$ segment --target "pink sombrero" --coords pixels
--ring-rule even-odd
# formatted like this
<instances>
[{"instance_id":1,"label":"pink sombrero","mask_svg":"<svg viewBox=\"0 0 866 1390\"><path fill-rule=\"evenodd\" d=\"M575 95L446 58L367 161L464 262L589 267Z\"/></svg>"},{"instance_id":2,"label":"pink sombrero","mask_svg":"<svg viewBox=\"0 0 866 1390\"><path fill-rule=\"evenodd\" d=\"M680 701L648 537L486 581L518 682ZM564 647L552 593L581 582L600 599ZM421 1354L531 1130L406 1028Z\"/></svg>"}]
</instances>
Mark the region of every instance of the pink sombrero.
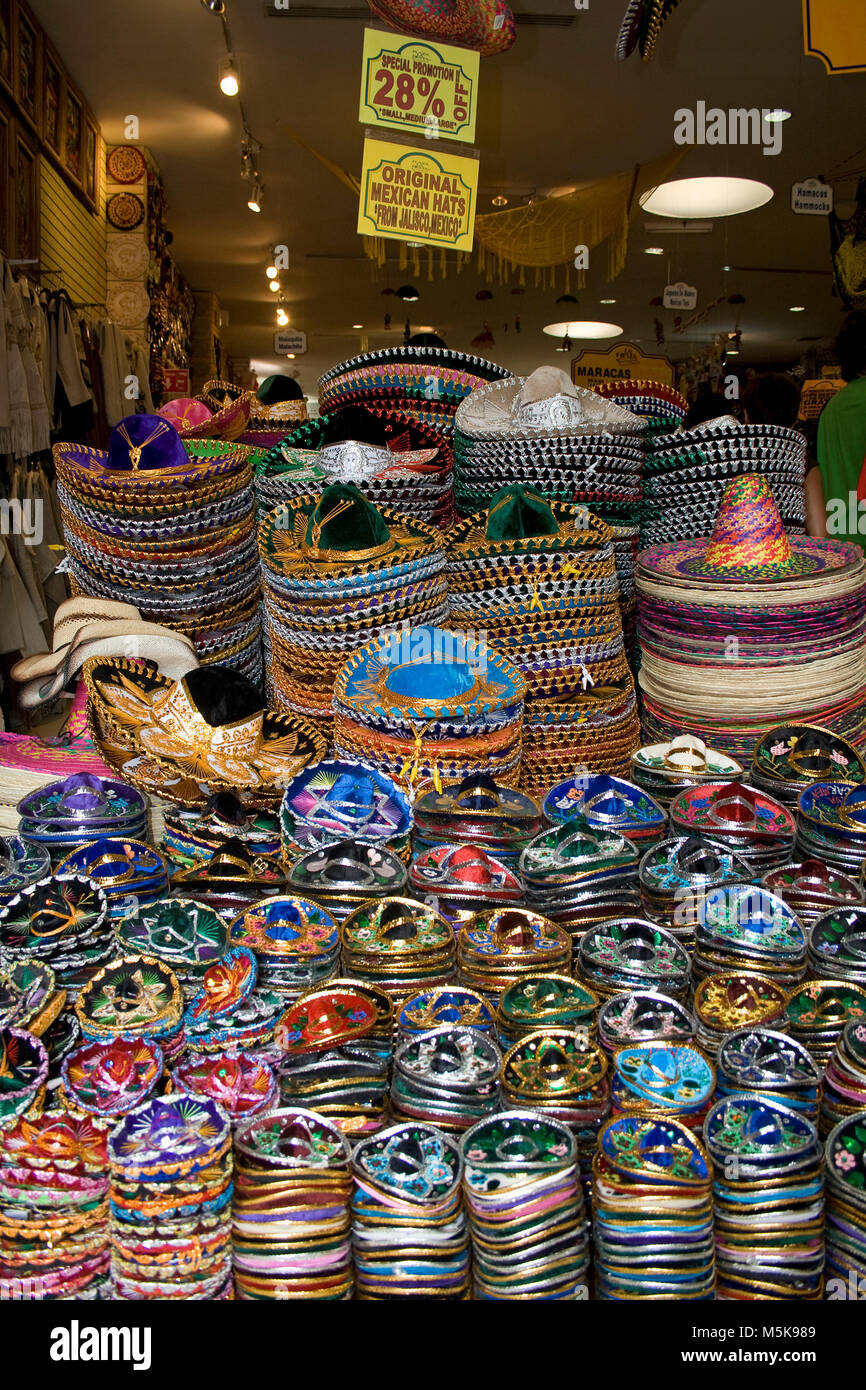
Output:
<instances>
[{"instance_id":1,"label":"pink sombrero","mask_svg":"<svg viewBox=\"0 0 866 1390\"><path fill-rule=\"evenodd\" d=\"M173 424L182 439L218 439L229 442L235 441L246 428L249 421L253 400L252 393L244 393L228 401L217 409L198 398L176 398L165 403L156 413Z\"/></svg>"}]
</instances>

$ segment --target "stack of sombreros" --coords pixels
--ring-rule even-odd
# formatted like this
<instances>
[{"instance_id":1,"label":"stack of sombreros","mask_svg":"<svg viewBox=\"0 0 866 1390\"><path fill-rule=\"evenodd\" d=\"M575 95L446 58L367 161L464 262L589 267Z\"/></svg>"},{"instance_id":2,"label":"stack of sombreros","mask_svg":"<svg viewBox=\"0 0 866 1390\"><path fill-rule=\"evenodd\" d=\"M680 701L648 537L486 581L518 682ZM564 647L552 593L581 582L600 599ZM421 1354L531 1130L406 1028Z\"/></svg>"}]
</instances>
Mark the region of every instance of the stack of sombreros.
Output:
<instances>
[{"instance_id":1,"label":"stack of sombreros","mask_svg":"<svg viewBox=\"0 0 866 1390\"><path fill-rule=\"evenodd\" d=\"M683 790L675 796L669 807L670 827L675 835L696 836L703 840L711 839L728 848L749 868L744 878L758 877L771 869L789 862L793 853L797 829L794 816L788 807L745 783L736 782L708 783Z\"/></svg>"},{"instance_id":2,"label":"stack of sombreros","mask_svg":"<svg viewBox=\"0 0 866 1390\"><path fill-rule=\"evenodd\" d=\"M648 1042L666 1042L686 1044L695 1041L696 1021L690 1010L683 1004L652 988L631 990L627 993L612 995L603 1003L598 1013L598 1041L607 1055L614 1055L619 1049L634 1044Z\"/></svg>"},{"instance_id":3,"label":"stack of sombreros","mask_svg":"<svg viewBox=\"0 0 866 1390\"><path fill-rule=\"evenodd\" d=\"M171 423L177 430L182 439L216 439L225 442L233 442L246 430L249 421L254 398L253 393L245 392L236 397L228 396L222 406L217 407L215 401L210 403L203 397L179 397L171 399L159 408L157 414Z\"/></svg>"},{"instance_id":4,"label":"stack of sombreros","mask_svg":"<svg viewBox=\"0 0 866 1390\"><path fill-rule=\"evenodd\" d=\"M312 900L336 921L341 921L364 903L386 897L403 895L407 885L407 871L402 859L382 845L359 842L351 837L310 849L298 858L293 859L288 868L289 885L292 891Z\"/></svg>"},{"instance_id":5,"label":"stack of sombreros","mask_svg":"<svg viewBox=\"0 0 866 1390\"><path fill-rule=\"evenodd\" d=\"M114 943L108 900L98 883L82 874L56 872L23 889L0 910L0 967L7 968L23 961L36 961L48 966L53 971L56 982L73 999L92 976L113 955Z\"/></svg>"},{"instance_id":6,"label":"stack of sombreros","mask_svg":"<svg viewBox=\"0 0 866 1390\"><path fill-rule=\"evenodd\" d=\"M146 1038L160 1045L167 1064L173 1063L183 1051L185 1044L183 1021L183 992L178 978L166 964L153 958L136 955L116 955L89 980L75 1002L75 1012L84 1041L107 1042L120 1037L133 1039Z\"/></svg>"},{"instance_id":7,"label":"stack of sombreros","mask_svg":"<svg viewBox=\"0 0 866 1390\"><path fill-rule=\"evenodd\" d=\"M232 946L242 946L254 952L258 969L258 978L264 986L288 998L293 998L337 975L339 970L340 946L336 923L324 909L304 898L278 895L246 908L230 923L229 938Z\"/></svg>"},{"instance_id":8,"label":"stack of sombreros","mask_svg":"<svg viewBox=\"0 0 866 1390\"><path fill-rule=\"evenodd\" d=\"M722 498L731 480L744 474L761 476L772 491L785 529L792 534L803 534L805 518L803 485L806 457L806 437L794 428L771 424L744 424L729 415L649 440L644 474L644 519L641 531L641 545L653 546L674 540L686 541L711 535Z\"/></svg>"},{"instance_id":9,"label":"stack of sombreros","mask_svg":"<svg viewBox=\"0 0 866 1390\"><path fill-rule=\"evenodd\" d=\"M147 1101L123 1117L108 1139L111 1218L111 1272L113 1297L120 1300L177 1299L211 1300L233 1298L231 1226L232 1169L232 1130L228 1114L209 1098L177 1092Z\"/></svg>"},{"instance_id":10,"label":"stack of sombreros","mask_svg":"<svg viewBox=\"0 0 866 1390\"><path fill-rule=\"evenodd\" d=\"M690 958L685 946L669 932L653 923L637 918L623 918L597 925L580 938L574 974L576 979L604 999L638 990L653 990L682 1002L688 997L691 980Z\"/></svg>"},{"instance_id":11,"label":"stack of sombreros","mask_svg":"<svg viewBox=\"0 0 866 1390\"><path fill-rule=\"evenodd\" d=\"M0 1194L3 1216L0 1226L0 1290L4 1299L96 1300L109 1270L107 1135L89 1116L78 1117L53 1108L38 1116L30 1115L0 1129Z\"/></svg>"},{"instance_id":12,"label":"stack of sombreros","mask_svg":"<svg viewBox=\"0 0 866 1390\"><path fill-rule=\"evenodd\" d=\"M737 760L708 747L703 740L693 735L680 735L665 743L644 746L632 754L630 775L635 784L647 791L663 806L667 806L682 789L707 783L732 780L744 774L744 768Z\"/></svg>"},{"instance_id":13,"label":"stack of sombreros","mask_svg":"<svg viewBox=\"0 0 866 1390\"><path fill-rule=\"evenodd\" d=\"M671 433L680 426L688 410L688 402L677 389L658 381L642 379L619 378L593 384L593 392L606 399L612 400L641 419L646 425L645 439L649 445L655 436Z\"/></svg>"},{"instance_id":14,"label":"stack of sombreros","mask_svg":"<svg viewBox=\"0 0 866 1390\"><path fill-rule=\"evenodd\" d=\"M854 1020L860 1026L866 1026L866 988L857 984L832 979L810 979L797 987L791 994L785 1013L784 1030L793 1038L804 1045L821 1068L827 1065L836 1047L839 1037L848 1022Z\"/></svg>"},{"instance_id":15,"label":"stack of sombreros","mask_svg":"<svg viewBox=\"0 0 866 1390\"><path fill-rule=\"evenodd\" d=\"M587 829L605 834L619 834L642 852L663 838L667 827L667 815L663 808L638 786L623 779L605 774L593 774L580 772L551 788L544 800L542 809L548 820L555 825L581 817Z\"/></svg>"},{"instance_id":16,"label":"stack of sombreros","mask_svg":"<svg viewBox=\"0 0 866 1390\"><path fill-rule=\"evenodd\" d=\"M692 961L694 980L733 970L759 973L787 989L793 988L806 974L807 943L806 934L794 913L780 897L748 883L727 884L706 889L697 912L695 949Z\"/></svg>"},{"instance_id":17,"label":"stack of sombreros","mask_svg":"<svg viewBox=\"0 0 866 1390\"><path fill-rule=\"evenodd\" d=\"M822 1071L805 1047L781 1031L763 1026L752 1025L726 1034L719 1048L716 1061L717 1075L717 1099L732 1097L739 1099L750 1093L759 1093L817 1124L822 1092Z\"/></svg>"},{"instance_id":18,"label":"stack of sombreros","mask_svg":"<svg viewBox=\"0 0 866 1390\"><path fill-rule=\"evenodd\" d=\"M524 725L525 753L524 778L530 791L541 791L579 764L595 771L624 771L639 740L639 725L633 683L625 650L611 529L584 507L547 501L537 489L518 484L504 487L492 499L489 509L460 523L448 536L449 621L455 629L483 629L491 645L505 653L524 675L528 694Z\"/></svg>"},{"instance_id":19,"label":"stack of sombreros","mask_svg":"<svg viewBox=\"0 0 866 1390\"><path fill-rule=\"evenodd\" d=\"M330 1119L354 1139L379 1131L386 1122L391 1060L393 1051L394 1011L390 995L377 986L344 977L303 993L284 1013L276 1040L283 1055L277 1067L282 1105L306 1105Z\"/></svg>"},{"instance_id":20,"label":"stack of sombreros","mask_svg":"<svg viewBox=\"0 0 866 1390\"><path fill-rule=\"evenodd\" d=\"M812 783L838 780L861 784L866 782L866 761L853 746L833 732L813 725L783 724L766 731L754 749L749 777L750 783L783 803L797 805L802 792Z\"/></svg>"},{"instance_id":21,"label":"stack of sombreros","mask_svg":"<svg viewBox=\"0 0 866 1390\"><path fill-rule=\"evenodd\" d=\"M255 537L255 508L248 451L240 445L190 439L185 444L171 422L156 415L130 415L113 428L107 453L77 444L57 444L54 449L58 496L71 574L81 593L133 603L145 618L180 631L191 639L201 662L229 664L259 680L261 673L259 617L259 570Z\"/></svg>"},{"instance_id":22,"label":"stack of sombreros","mask_svg":"<svg viewBox=\"0 0 866 1390\"><path fill-rule=\"evenodd\" d=\"M866 788L860 783L841 780L814 782L801 791L796 813L797 850L802 853L815 856L828 865L841 870L848 875L857 875L866 859Z\"/></svg>"},{"instance_id":23,"label":"stack of sombreros","mask_svg":"<svg viewBox=\"0 0 866 1390\"><path fill-rule=\"evenodd\" d=\"M235 1287L239 1299L295 1299L339 1300L351 1298L353 1283L350 1234L350 1147L345 1137L334 1125L310 1110L293 1108L274 1110L243 1123L235 1134L235 1180L232 1233Z\"/></svg>"},{"instance_id":24,"label":"stack of sombreros","mask_svg":"<svg viewBox=\"0 0 866 1390\"><path fill-rule=\"evenodd\" d=\"M272 1066L260 1055L234 1046L213 1054L193 1056L174 1069L171 1075L173 1089L213 1100L222 1106L235 1126L242 1124L252 1116L273 1108L277 1102L278 1090L276 1078Z\"/></svg>"},{"instance_id":25,"label":"stack of sombreros","mask_svg":"<svg viewBox=\"0 0 866 1390\"><path fill-rule=\"evenodd\" d=\"M495 1013L496 1034L501 1048L506 1050L518 1042L542 1029L559 1029L590 1038L595 1036L599 1000L593 993L566 975L548 971L521 975L502 992Z\"/></svg>"},{"instance_id":26,"label":"stack of sombreros","mask_svg":"<svg viewBox=\"0 0 866 1390\"><path fill-rule=\"evenodd\" d=\"M729 883L748 881L750 874L749 868L728 846L719 841L691 836L679 835L666 838L645 852L641 860L638 873L641 904L644 914L692 946L699 905L704 895L713 888Z\"/></svg>"},{"instance_id":27,"label":"stack of sombreros","mask_svg":"<svg viewBox=\"0 0 866 1390\"><path fill-rule=\"evenodd\" d=\"M225 412L242 401L249 401L249 414L239 442L259 448L270 449L296 424L307 419L306 399L297 380L290 376L279 374L266 377L254 393L234 383L219 379L215 379L205 382L202 392L197 399L216 412Z\"/></svg>"},{"instance_id":28,"label":"stack of sombreros","mask_svg":"<svg viewBox=\"0 0 866 1390\"><path fill-rule=\"evenodd\" d=\"M523 887L514 867L493 856L481 847L462 843L452 843L418 851L413 857L409 867L408 879L411 891L426 901L435 903L439 912L456 926L485 909L523 901Z\"/></svg>"},{"instance_id":29,"label":"stack of sombreros","mask_svg":"<svg viewBox=\"0 0 866 1390\"><path fill-rule=\"evenodd\" d=\"M296 426L265 454L257 455L253 462L256 493L260 516L283 502L321 491L334 483L355 484L373 504L432 525L448 526L453 519L453 461L450 447L435 429L402 412L364 404L335 408L313 420Z\"/></svg>"},{"instance_id":30,"label":"stack of sombreros","mask_svg":"<svg viewBox=\"0 0 866 1390\"><path fill-rule=\"evenodd\" d=\"M742 474L728 485L711 538L670 542L641 553L638 570L644 732L649 742L668 740L676 733L695 733L742 762L749 760L759 738L782 721L817 723L858 745L866 739L866 560L861 549L850 543L787 535L766 479Z\"/></svg>"},{"instance_id":31,"label":"stack of sombreros","mask_svg":"<svg viewBox=\"0 0 866 1390\"><path fill-rule=\"evenodd\" d=\"M493 1026L493 1009L476 991L452 984L424 989L413 995L401 1004L396 1019L399 1040L404 1041L434 1029L447 1026L470 1028L486 1035L495 1036Z\"/></svg>"},{"instance_id":32,"label":"stack of sombreros","mask_svg":"<svg viewBox=\"0 0 866 1390\"><path fill-rule=\"evenodd\" d=\"M411 1298L461 1300L469 1297L470 1246L461 1184L462 1162L456 1141L433 1125L416 1121L393 1126L374 1137L362 1140L353 1151L352 1236L359 1299Z\"/></svg>"},{"instance_id":33,"label":"stack of sombreros","mask_svg":"<svg viewBox=\"0 0 866 1390\"><path fill-rule=\"evenodd\" d=\"M289 866L307 852L338 844L349 837L359 844L387 848L404 859L408 857L412 815L409 798L394 780L368 764L355 760L328 759L311 765L291 781L284 794L280 810L283 856Z\"/></svg>"},{"instance_id":34,"label":"stack of sombreros","mask_svg":"<svg viewBox=\"0 0 866 1390\"><path fill-rule=\"evenodd\" d=\"M132 785L87 773L74 773L61 781L52 782L28 794L18 803L19 829L26 843L45 850L56 864L83 844L93 840L108 837L143 839L147 838L147 806L143 795Z\"/></svg>"},{"instance_id":35,"label":"stack of sombreros","mask_svg":"<svg viewBox=\"0 0 866 1390\"><path fill-rule=\"evenodd\" d=\"M719 1100L708 1113L704 1131L705 1142L715 1166L714 1197L718 1300L763 1299L815 1300L822 1296L824 1263L824 1155L816 1127L807 1117L797 1115L767 1095L747 1095Z\"/></svg>"},{"instance_id":36,"label":"stack of sombreros","mask_svg":"<svg viewBox=\"0 0 866 1390\"><path fill-rule=\"evenodd\" d=\"M402 345L368 352L338 364L323 375L319 382L319 407L323 414L351 404L387 411L389 415L401 413L435 431L444 442L451 438L455 411L466 397L487 383L509 377L507 370L487 360L436 346Z\"/></svg>"},{"instance_id":37,"label":"stack of sombreros","mask_svg":"<svg viewBox=\"0 0 866 1390\"><path fill-rule=\"evenodd\" d=\"M232 917L246 905L269 897L285 889L285 874L280 864L264 859L255 859L240 838L226 838L215 849L208 861L175 871L172 876L173 890L210 907L223 916Z\"/></svg>"},{"instance_id":38,"label":"stack of sombreros","mask_svg":"<svg viewBox=\"0 0 866 1390\"><path fill-rule=\"evenodd\" d=\"M644 421L628 411L572 384L564 372L542 366L528 378L514 378L480 387L459 407L455 419L455 496L458 512L468 516L486 507L505 484L523 483L553 500L584 504L612 527L626 640L629 645L633 632L634 598L634 562L637 551L642 485Z\"/></svg>"},{"instance_id":39,"label":"stack of sombreros","mask_svg":"<svg viewBox=\"0 0 866 1390\"><path fill-rule=\"evenodd\" d=\"M453 979L456 966L457 947L453 926L430 905L408 898L388 898L359 907L339 927L343 969L347 977L374 984L394 999L402 1001L424 988L447 984Z\"/></svg>"},{"instance_id":40,"label":"stack of sombreros","mask_svg":"<svg viewBox=\"0 0 866 1390\"><path fill-rule=\"evenodd\" d=\"M483 772L507 787L519 782L525 683L519 671L500 654L468 634L427 626L417 626L387 633L352 656L338 674L334 689L334 736L337 755L357 758L420 791L425 782L454 783Z\"/></svg>"},{"instance_id":41,"label":"stack of sombreros","mask_svg":"<svg viewBox=\"0 0 866 1390\"><path fill-rule=\"evenodd\" d=\"M416 853L443 845L463 844L476 846L492 854L499 860L512 866L529 843L542 829L543 821L539 807L533 799L511 788L499 787L486 773L464 778L458 786L438 792L430 789L416 799L413 809L413 848Z\"/></svg>"},{"instance_id":42,"label":"stack of sombreros","mask_svg":"<svg viewBox=\"0 0 866 1390\"><path fill-rule=\"evenodd\" d=\"M247 946L234 946L205 969L200 978L200 987L190 1000L183 1017L185 1041L190 1054L212 1058L225 1052L268 1053L279 1050L276 1040L280 1034L286 1007L286 999L272 990L259 987L257 958Z\"/></svg>"},{"instance_id":43,"label":"stack of sombreros","mask_svg":"<svg viewBox=\"0 0 866 1390\"><path fill-rule=\"evenodd\" d=\"M614 1054L611 1084L611 1105L613 1115L640 1115L674 1119L698 1135L712 1103L716 1080L715 1069L698 1047L682 1043L651 1041L624 1046Z\"/></svg>"},{"instance_id":44,"label":"stack of sombreros","mask_svg":"<svg viewBox=\"0 0 866 1390\"><path fill-rule=\"evenodd\" d=\"M827 1282L835 1284L834 1297L848 1301L860 1299L866 1273L866 1145L866 1109L861 1109L840 1122L828 1135L825 1147L826 1201L826 1251L825 1274Z\"/></svg>"},{"instance_id":45,"label":"stack of sombreros","mask_svg":"<svg viewBox=\"0 0 866 1390\"><path fill-rule=\"evenodd\" d=\"M204 810L214 792L231 790L257 804L273 804L300 769L324 756L325 740L310 723L292 714L266 709L259 691L239 672L224 666L200 666L177 683L135 662L117 658L91 658L84 666L88 695L88 719L96 743L107 763L121 771L130 782L173 802Z\"/></svg>"},{"instance_id":46,"label":"stack of sombreros","mask_svg":"<svg viewBox=\"0 0 866 1390\"><path fill-rule=\"evenodd\" d=\"M502 1056L495 1042L487 1035L472 1028L445 1025L403 1041L395 1051L391 1089L390 1108L395 1117L423 1120L451 1133L467 1130L474 1123L500 1109L499 1078Z\"/></svg>"},{"instance_id":47,"label":"stack of sombreros","mask_svg":"<svg viewBox=\"0 0 866 1390\"><path fill-rule=\"evenodd\" d=\"M826 1134L835 1125L857 1112L866 1109L866 1027L861 1020L852 1019L844 1027L824 1073L819 1124L822 1133Z\"/></svg>"},{"instance_id":48,"label":"stack of sombreros","mask_svg":"<svg viewBox=\"0 0 866 1390\"><path fill-rule=\"evenodd\" d=\"M353 485L333 484L319 496L306 496L273 509L260 525L259 538L263 582L268 682L279 705L323 719L330 718L333 682L344 661L384 630L395 631L400 624L438 622L447 614L444 549L441 534L432 527L391 512L381 512Z\"/></svg>"},{"instance_id":49,"label":"stack of sombreros","mask_svg":"<svg viewBox=\"0 0 866 1390\"><path fill-rule=\"evenodd\" d=\"M522 909L509 907L491 912L482 912L460 927L457 936L458 983L476 991L495 1005L504 991L521 977L549 971L559 975L570 972L572 951L570 938L563 928L539 914Z\"/></svg>"},{"instance_id":50,"label":"stack of sombreros","mask_svg":"<svg viewBox=\"0 0 866 1390\"><path fill-rule=\"evenodd\" d=\"M245 845L256 862L279 861L281 848L278 816L273 808L253 802L245 803L232 791L215 792L202 806L175 805L166 807L160 847L163 854L170 863L180 869L205 864L224 839L236 837Z\"/></svg>"},{"instance_id":51,"label":"stack of sombreros","mask_svg":"<svg viewBox=\"0 0 866 1390\"><path fill-rule=\"evenodd\" d=\"M537 835L520 856L519 867L527 906L565 927L576 941L580 934L600 921L630 915L639 909L638 882L638 850L621 835L590 828L583 817L577 815Z\"/></svg>"}]
</instances>

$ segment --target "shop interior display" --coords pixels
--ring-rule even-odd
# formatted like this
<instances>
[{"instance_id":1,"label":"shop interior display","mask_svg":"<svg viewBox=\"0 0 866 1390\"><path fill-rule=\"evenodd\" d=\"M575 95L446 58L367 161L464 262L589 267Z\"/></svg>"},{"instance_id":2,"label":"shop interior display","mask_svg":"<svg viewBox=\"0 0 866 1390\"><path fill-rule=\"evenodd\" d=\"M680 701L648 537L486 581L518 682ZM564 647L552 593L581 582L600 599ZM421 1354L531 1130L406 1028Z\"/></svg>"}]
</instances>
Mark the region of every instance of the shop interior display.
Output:
<instances>
[{"instance_id":1,"label":"shop interior display","mask_svg":"<svg viewBox=\"0 0 866 1390\"><path fill-rule=\"evenodd\" d=\"M527 15L498 0L370 0L370 13L244 13L237 0L188 5L149 88L131 71L127 115L105 73L122 21L92 0L107 46L96 58L59 0L0 0L0 116L9 123L0 178L0 888L0 1301L560 1301L620 1303L626 1317L680 1303L697 1328L717 1304L786 1306L778 1322L807 1324L817 1302L862 1299L866 1285L866 348L866 320L841 316L859 303L863 154L840 130L839 86L862 99L866 43L814 48L783 0L713 42L713 6L654 0ZM762 72L747 25L779 34L779 94L810 88L798 111L681 110L689 65L742 102ZM581 147L556 85L568 50L570 81L648 118ZM312 129L290 127L285 89L311 94L331 55L329 94L310 95ZM134 43L152 66L153 25L172 35L168 0L156 0ZM848 497L826 495L847 448ZM546 95L519 85L549 61ZM183 61L184 106L169 99Z\"/></svg>"}]
</instances>

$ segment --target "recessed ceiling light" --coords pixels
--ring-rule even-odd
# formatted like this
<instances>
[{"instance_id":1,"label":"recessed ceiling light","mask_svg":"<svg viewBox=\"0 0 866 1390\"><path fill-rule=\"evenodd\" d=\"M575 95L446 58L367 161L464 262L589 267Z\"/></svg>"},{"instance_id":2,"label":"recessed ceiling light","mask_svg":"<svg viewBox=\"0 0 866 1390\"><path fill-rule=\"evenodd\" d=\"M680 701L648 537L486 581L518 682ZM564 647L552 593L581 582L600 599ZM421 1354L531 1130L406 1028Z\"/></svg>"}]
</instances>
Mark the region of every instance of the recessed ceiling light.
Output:
<instances>
[{"instance_id":1,"label":"recessed ceiling light","mask_svg":"<svg viewBox=\"0 0 866 1390\"><path fill-rule=\"evenodd\" d=\"M805 306L790 306L790 312L795 313L805 312Z\"/></svg>"},{"instance_id":2,"label":"recessed ceiling light","mask_svg":"<svg viewBox=\"0 0 866 1390\"><path fill-rule=\"evenodd\" d=\"M645 247L645 254L652 255L664 255L664 248L652 246L652 247Z\"/></svg>"},{"instance_id":3,"label":"recessed ceiling light","mask_svg":"<svg viewBox=\"0 0 866 1390\"><path fill-rule=\"evenodd\" d=\"M296 355L294 354L296 353L288 353L286 357L290 360L294 360Z\"/></svg>"},{"instance_id":4,"label":"recessed ceiling light","mask_svg":"<svg viewBox=\"0 0 866 1390\"><path fill-rule=\"evenodd\" d=\"M418 290L414 286L408 285L404 285L397 288L395 292L397 296L406 302L415 302L420 298Z\"/></svg>"},{"instance_id":5,"label":"recessed ceiling light","mask_svg":"<svg viewBox=\"0 0 866 1390\"><path fill-rule=\"evenodd\" d=\"M755 180L724 176L681 179L664 183L642 195L640 199L641 208L654 215L682 219L726 217L747 212L761 207L772 199L774 192L769 185Z\"/></svg>"},{"instance_id":6,"label":"recessed ceiling light","mask_svg":"<svg viewBox=\"0 0 866 1390\"><path fill-rule=\"evenodd\" d=\"M764 114L764 120L771 123L778 123L786 121L791 118L791 112L782 108L776 108Z\"/></svg>"},{"instance_id":7,"label":"recessed ceiling light","mask_svg":"<svg viewBox=\"0 0 866 1390\"><path fill-rule=\"evenodd\" d=\"M570 321L550 324L542 328L545 334L562 339L599 339L616 337L623 333L622 326L610 323L597 321Z\"/></svg>"},{"instance_id":8,"label":"recessed ceiling light","mask_svg":"<svg viewBox=\"0 0 866 1390\"><path fill-rule=\"evenodd\" d=\"M273 279L277 277L278 271L277 267L272 264L267 267L265 273L268 279Z\"/></svg>"},{"instance_id":9,"label":"recessed ceiling light","mask_svg":"<svg viewBox=\"0 0 866 1390\"><path fill-rule=\"evenodd\" d=\"M503 195L497 195L491 199L492 205L496 207L504 207L508 205L508 198Z\"/></svg>"},{"instance_id":10,"label":"recessed ceiling light","mask_svg":"<svg viewBox=\"0 0 866 1390\"><path fill-rule=\"evenodd\" d=\"M723 272L728 272L732 271L733 267L729 264L725 264L721 268Z\"/></svg>"},{"instance_id":11,"label":"recessed ceiling light","mask_svg":"<svg viewBox=\"0 0 866 1390\"><path fill-rule=\"evenodd\" d=\"M617 302L615 298L605 298L598 301L603 305L611 305Z\"/></svg>"},{"instance_id":12,"label":"recessed ceiling light","mask_svg":"<svg viewBox=\"0 0 866 1390\"><path fill-rule=\"evenodd\" d=\"M361 329L365 326L361 323L356 323L352 325L353 329Z\"/></svg>"}]
</instances>

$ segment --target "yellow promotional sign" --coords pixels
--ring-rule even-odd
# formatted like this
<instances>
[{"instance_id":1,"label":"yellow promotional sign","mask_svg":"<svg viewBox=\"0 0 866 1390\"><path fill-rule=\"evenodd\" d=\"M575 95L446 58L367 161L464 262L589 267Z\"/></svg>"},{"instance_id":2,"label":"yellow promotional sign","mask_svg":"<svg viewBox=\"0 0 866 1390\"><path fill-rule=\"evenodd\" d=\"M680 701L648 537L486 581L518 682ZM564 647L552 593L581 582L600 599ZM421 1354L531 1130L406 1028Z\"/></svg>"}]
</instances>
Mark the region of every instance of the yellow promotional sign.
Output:
<instances>
[{"instance_id":1,"label":"yellow promotional sign","mask_svg":"<svg viewBox=\"0 0 866 1390\"><path fill-rule=\"evenodd\" d=\"M476 51L415 39L408 39L371 29L365 29L359 117L360 121L400 131L405 134L420 133L432 139L452 139L470 143L474 141L480 58Z\"/></svg>"},{"instance_id":2,"label":"yellow promotional sign","mask_svg":"<svg viewBox=\"0 0 866 1390\"><path fill-rule=\"evenodd\" d=\"M866 72L866 7L863 0L803 0L803 29L805 54L821 58L829 74Z\"/></svg>"},{"instance_id":3,"label":"yellow promotional sign","mask_svg":"<svg viewBox=\"0 0 866 1390\"><path fill-rule=\"evenodd\" d=\"M478 161L447 152L368 139L364 145L359 214L357 229L358 233L469 251L473 243L479 165Z\"/></svg>"},{"instance_id":4,"label":"yellow promotional sign","mask_svg":"<svg viewBox=\"0 0 866 1390\"><path fill-rule=\"evenodd\" d=\"M670 386L674 386L674 367L664 356L644 354L641 349L630 343L622 343L603 351L582 351L572 360L572 381L577 385L589 388L600 382L614 380L650 380Z\"/></svg>"}]
</instances>

